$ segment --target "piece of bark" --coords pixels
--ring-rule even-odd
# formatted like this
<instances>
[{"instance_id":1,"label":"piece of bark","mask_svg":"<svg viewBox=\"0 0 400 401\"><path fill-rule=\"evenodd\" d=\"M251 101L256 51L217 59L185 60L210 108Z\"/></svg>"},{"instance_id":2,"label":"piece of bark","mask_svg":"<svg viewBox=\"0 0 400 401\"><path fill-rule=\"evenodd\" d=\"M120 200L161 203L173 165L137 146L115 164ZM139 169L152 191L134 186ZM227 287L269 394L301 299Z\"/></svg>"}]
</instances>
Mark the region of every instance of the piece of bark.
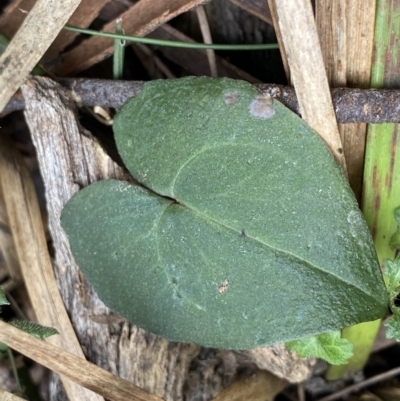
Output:
<instances>
[{"instance_id":1,"label":"piece of bark","mask_svg":"<svg viewBox=\"0 0 400 401\"><path fill-rule=\"evenodd\" d=\"M43 325L53 327L59 331L60 335L51 337L50 341L58 346L67 350L83 359L84 355L74 332L60 296L55 279L43 227L41 214L34 185L24 161L9 139L3 135L0 139L0 182L9 225L22 274L38 322ZM70 399L75 401L101 401L102 398L91 392L84 389L63 377L63 384Z\"/></svg>"},{"instance_id":2,"label":"piece of bark","mask_svg":"<svg viewBox=\"0 0 400 401\"><path fill-rule=\"evenodd\" d=\"M297 383L302 382L304 377L307 377L314 366L316 362L315 358L310 358L306 360L300 357L295 353L289 350L282 344L275 344L267 348L257 348L246 351L243 351L252 359L259 369L271 371L277 376L281 378L285 378L292 383ZM282 356L286 354L286 358Z\"/></svg>"},{"instance_id":3,"label":"piece of bark","mask_svg":"<svg viewBox=\"0 0 400 401\"><path fill-rule=\"evenodd\" d=\"M20 28L0 57L0 113L13 95L18 89L59 33L81 1L82 0L65 0L61 2L57 0L37 0L35 5L24 20Z\"/></svg>"},{"instance_id":4,"label":"piece of bark","mask_svg":"<svg viewBox=\"0 0 400 401\"><path fill-rule=\"evenodd\" d=\"M109 311L99 299L91 287L83 278L72 257L66 236L60 225L60 215L63 207L73 194L83 187L102 179L112 178L130 180L129 176L106 155L98 143L80 128L73 103L68 97L64 89L49 79L37 78L27 82L23 88L26 105L25 113L37 154L45 187L49 217L49 226L55 248L56 274L61 293L72 320L77 334L89 360L152 393L167 400L189 400L207 400L245 374L250 374L257 369L254 360L247 354L201 348L196 345L169 342L157 336L140 329ZM291 364L286 360L293 357L283 352L281 362L277 356L276 362L285 365ZM299 378L298 370L305 372L296 365L289 376ZM278 372L283 370L278 366Z\"/></svg>"},{"instance_id":5,"label":"piece of bark","mask_svg":"<svg viewBox=\"0 0 400 401\"><path fill-rule=\"evenodd\" d=\"M266 0L228 0L232 3L245 10L251 14L268 23L271 25L273 25L271 14L267 4Z\"/></svg>"},{"instance_id":6,"label":"piece of bark","mask_svg":"<svg viewBox=\"0 0 400 401\"><path fill-rule=\"evenodd\" d=\"M145 36L159 26L173 18L200 5L207 3L210 0L141 0L118 17L122 20L122 27L127 35L140 36ZM56 73L63 76L72 75L87 69L97 63L110 56L113 52L114 44L113 40L107 38L96 36L85 40L75 48L64 54L63 54L61 63L55 69ZM112 20L103 27L103 32L114 32L115 28L116 20Z\"/></svg>"},{"instance_id":7,"label":"piece of bark","mask_svg":"<svg viewBox=\"0 0 400 401\"><path fill-rule=\"evenodd\" d=\"M302 117L321 137L326 143L339 165L346 171L345 159L337 125L328 83L314 19L311 0L294 0L287 2L273 0L277 16L277 24L275 28L280 31L284 45L284 50L287 54L290 69L290 73L298 98Z\"/></svg>"}]
</instances>

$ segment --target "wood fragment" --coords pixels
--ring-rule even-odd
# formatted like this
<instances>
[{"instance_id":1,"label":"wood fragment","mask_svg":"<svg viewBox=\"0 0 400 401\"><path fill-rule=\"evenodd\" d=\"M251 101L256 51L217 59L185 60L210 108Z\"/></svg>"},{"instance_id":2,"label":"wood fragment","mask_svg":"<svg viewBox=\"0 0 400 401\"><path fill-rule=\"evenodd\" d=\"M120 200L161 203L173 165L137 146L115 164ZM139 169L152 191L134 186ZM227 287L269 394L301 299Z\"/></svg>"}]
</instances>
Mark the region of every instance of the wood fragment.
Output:
<instances>
[{"instance_id":1,"label":"wood fragment","mask_svg":"<svg viewBox=\"0 0 400 401\"><path fill-rule=\"evenodd\" d=\"M25 19L22 25L0 58L0 112L5 106L13 95L21 85L25 79L39 61L82 0L65 0L61 2L58 0L37 0L35 5ZM48 10L52 10L51 14Z\"/></svg>"},{"instance_id":2,"label":"wood fragment","mask_svg":"<svg viewBox=\"0 0 400 401\"><path fill-rule=\"evenodd\" d=\"M127 35L140 36L145 36L159 26L180 14L190 10L209 1L210 0L165 0L161 1L147 0L141 0L117 18L122 18L123 28ZM63 76L72 75L87 69L102 60L110 56L113 52L113 40L107 38L94 36L85 40L75 48L63 55L61 63L56 68L56 73ZM115 19L106 24L102 29L106 32L115 32Z\"/></svg>"},{"instance_id":3,"label":"wood fragment","mask_svg":"<svg viewBox=\"0 0 400 401\"><path fill-rule=\"evenodd\" d=\"M124 401L128 400L137 401L162 401L162 399L102 369L95 365L72 354L46 341L41 340L16 328L0 320L0 341L8 346L49 369L61 375L66 377L73 382L79 384L81 391L88 390L95 392L107 399L113 401ZM70 398L71 401L75 401L79 398Z\"/></svg>"},{"instance_id":4,"label":"wood fragment","mask_svg":"<svg viewBox=\"0 0 400 401\"><path fill-rule=\"evenodd\" d=\"M210 401L241 401L247 399L253 401L273 401L276 395L280 393L289 383L265 371L260 370L252 375L234 383Z\"/></svg>"},{"instance_id":5,"label":"wood fragment","mask_svg":"<svg viewBox=\"0 0 400 401\"><path fill-rule=\"evenodd\" d=\"M291 75L298 98L303 119L323 138L340 166L346 171L345 161L341 142L338 130L333 106L319 42L310 0L293 0L289 2L274 0L277 16L277 27L280 31L288 57Z\"/></svg>"},{"instance_id":6,"label":"wood fragment","mask_svg":"<svg viewBox=\"0 0 400 401\"><path fill-rule=\"evenodd\" d=\"M76 337L58 291L44 233L41 215L34 186L29 173L22 158L6 137L2 136L0 140L0 181L10 229L12 234L19 262L29 296L39 323L55 328L60 332L59 336L52 337L51 342L72 352L83 360L84 356ZM62 382L71 400L82 401L102 401L101 397L82 389L74 383L66 379Z\"/></svg>"}]
</instances>

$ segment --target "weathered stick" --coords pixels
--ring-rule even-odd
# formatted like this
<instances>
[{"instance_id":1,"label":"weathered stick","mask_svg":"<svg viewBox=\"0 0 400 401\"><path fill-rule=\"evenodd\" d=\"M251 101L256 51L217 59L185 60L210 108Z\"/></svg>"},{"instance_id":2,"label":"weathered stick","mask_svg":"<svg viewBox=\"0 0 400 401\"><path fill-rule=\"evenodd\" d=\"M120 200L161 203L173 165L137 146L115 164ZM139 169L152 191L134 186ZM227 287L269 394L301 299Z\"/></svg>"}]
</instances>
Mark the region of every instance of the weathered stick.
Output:
<instances>
[{"instance_id":1,"label":"weathered stick","mask_svg":"<svg viewBox=\"0 0 400 401\"><path fill-rule=\"evenodd\" d=\"M24 332L0 320L0 341L15 350L53 371L88 389L97 393L110 400L117 401L124 401L128 400L137 401L162 401L162 399L106 371L91 363L65 351L58 347ZM71 401L76 400L71 398Z\"/></svg>"},{"instance_id":2,"label":"weathered stick","mask_svg":"<svg viewBox=\"0 0 400 401\"><path fill-rule=\"evenodd\" d=\"M275 29L280 31L284 46L284 50L288 58L291 78L296 90L303 119L315 130L326 143L339 164L346 172L346 167L341 140L339 134L322 55L310 0L293 0L289 2L284 2L277 0L273 0L277 18Z\"/></svg>"},{"instance_id":3,"label":"weathered stick","mask_svg":"<svg viewBox=\"0 0 400 401\"><path fill-rule=\"evenodd\" d=\"M336 88L331 91L335 111L338 122L343 124L352 123L400 123L400 90L388 90ZM70 91L73 97L79 105L92 107L98 105L103 107L120 108L129 98L137 96L140 92L144 82L138 81L120 81L77 78L57 80L60 84ZM272 84L256 84L264 93L273 97L284 104L295 113L300 114L297 97L293 88ZM16 94L10 101L4 110L3 114L18 110L22 110L26 107L22 94Z\"/></svg>"}]
</instances>

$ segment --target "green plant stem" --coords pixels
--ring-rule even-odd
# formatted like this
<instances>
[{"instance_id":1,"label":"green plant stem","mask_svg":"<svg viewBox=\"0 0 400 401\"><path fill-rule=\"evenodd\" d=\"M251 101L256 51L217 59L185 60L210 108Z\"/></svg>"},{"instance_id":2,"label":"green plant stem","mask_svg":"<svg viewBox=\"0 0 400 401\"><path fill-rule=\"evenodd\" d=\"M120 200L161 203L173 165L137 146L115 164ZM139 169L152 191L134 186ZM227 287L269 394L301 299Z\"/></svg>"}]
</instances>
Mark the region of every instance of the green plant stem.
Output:
<instances>
[{"instance_id":1,"label":"green plant stem","mask_svg":"<svg viewBox=\"0 0 400 401\"><path fill-rule=\"evenodd\" d=\"M125 35L113 33L94 31L96 30L85 29L67 25L63 28L69 31L81 33L96 36L106 37L112 39L116 39L125 40L131 42L142 43L152 45L174 47L180 48L195 49L232 50L267 50L278 49L279 47L277 43L269 44L247 44L241 45L237 44L233 45L223 44L207 44L201 43L181 42L155 39Z\"/></svg>"},{"instance_id":2,"label":"green plant stem","mask_svg":"<svg viewBox=\"0 0 400 401\"><path fill-rule=\"evenodd\" d=\"M395 258L395 252L390 246L390 238L396 230L397 225L393 215L395 208L400 205L400 160L397 155L400 151L400 142L398 138L398 124L370 124L368 128L364 172L363 212L373 237L375 247L381 267L385 259L391 259ZM400 58L397 50L400 43L400 21L398 17L400 10L400 0L394 0L390 2L378 0L374 35L375 53L372 70L371 88L389 88L398 86L400 79ZM348 372L361 370L367 361L380 326L380 320L364 323L343 330L343 336L355 344L354 355L347 365L331 366L327 373L327 378L333 380L345 376Z\"/></svg>"},{"instance_id":3,"label":"green plant stem","mask_svg":"<svg viewBox=\"0 0 400 401\"><path fill-rule=\"evenodd\" d=\"M7 351L7 355L10 361L13 373L14 376L16 381L17 386L17 390L20 392L22 391L22 387L20 382L19 379L17 368L15 363L15 359L13 353L13 352L7 345L6 353Z\"/></svg>"},{"instance_id":4,"label":"green plant stem","mask_svg":"<svg viewBox=\"0 0 400 401\"><path fill-rule=\"evenodd\" d=\"M125 40L115 39L114 42L113 66L113 76L114 80L118 80L122 79L123 75L124 60L125 46ZM116 28L115 33L119 35L123 33L122 25L122 21L120 18L116 23Z\"/></svg>"}]
</instances>

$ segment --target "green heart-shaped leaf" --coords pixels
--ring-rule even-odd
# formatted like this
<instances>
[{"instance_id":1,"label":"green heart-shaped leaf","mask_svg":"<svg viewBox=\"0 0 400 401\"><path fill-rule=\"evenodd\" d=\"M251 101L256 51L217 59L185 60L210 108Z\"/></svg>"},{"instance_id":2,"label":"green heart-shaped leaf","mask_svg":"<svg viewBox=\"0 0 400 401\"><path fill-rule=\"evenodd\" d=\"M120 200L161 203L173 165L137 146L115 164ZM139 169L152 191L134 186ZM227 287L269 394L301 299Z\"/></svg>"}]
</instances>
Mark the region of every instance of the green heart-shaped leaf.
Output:
<instances>
[{"instance_id":1,"label":"green heart-shaped leaf","mask_svg":"<svg viewBox=\"0 0 400 401\"><path fill-rule=\"evenodd\" d=\"M154 81L144 85L139 97L129 101L116 117L114 127L117 145L121 156L132 175L147 188L111 180L93 184L73 197L63 211L62 223L68 235L76 261L101 298L109 307L141 327L175 341L191 342L219 348L244 349L315 335L384 316L387 312L388 299L369 232L346 180L322 140L299 118L279 103L263 97L248 83L226 79L186 78L173 81Z\"/></svg>"}]
</instances>

